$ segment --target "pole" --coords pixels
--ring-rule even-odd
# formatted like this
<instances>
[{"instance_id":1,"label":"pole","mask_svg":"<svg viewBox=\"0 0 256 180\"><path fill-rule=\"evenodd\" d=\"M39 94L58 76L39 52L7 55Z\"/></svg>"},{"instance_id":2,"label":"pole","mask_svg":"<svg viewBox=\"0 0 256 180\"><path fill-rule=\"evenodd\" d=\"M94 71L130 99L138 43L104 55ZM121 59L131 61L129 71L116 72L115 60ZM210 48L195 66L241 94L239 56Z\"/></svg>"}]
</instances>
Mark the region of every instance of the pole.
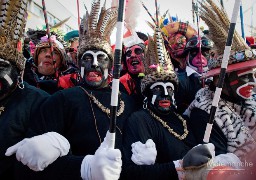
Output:
<instances>
[{"instance_id":1,"label":"pole","mask_svg":"<svg viewBox=\"0 0 256 180\"><path fill-rule=\"evenodd\" d=\"M245 39L244 26L243 12L242 6L242 2L240 2L240 16L241 24L241 28L242 38Z\"/></svg>"},{"instance_id":2,"label":"pole","mask_svg":"<svg viewBox=\"0 0 256 180\"><path fill-rule=\"evenodd\" d=\"M111 135L111 139L112 139L110 147L113 147L114 149L115 143L115 135L116 127L117 109L118 103L119 85L119 81L121 68L122 48L123 35L124 27L124 12L125 4L126 0L119 0L118 14L117 23L116 42L116 46L114 56L114 62L113 77L112 88L111 97L110 120L110 124L109 131Z\"/></svg>"},{"instance_id":3,"label":"pole","mask_svg":"<svg viewBox=\"0 0 256 180\"><path fill-rule=\"evenodd\" d=\"M232 42L236 24L239 8L241 0L236 0L234 6L231 20L229 30L225 48L222 62L221 67L221 69L217 86L215 91L213 100L212 105L210 111L210 116L209 121L207 124L205 132L203 141L208 144L210 136L214 120L216 111L217 109L221 93L224 82L225 74L226 76L226 71L230 54Z\"/></svg>"},{"instance_id":4,"label":"pole","mask_svg":"<svg viewBox=\"0 0 256 180\"><path fill-rule=\"evenodd\" d=\"M223 9L224 9L224 7L223 0L220 0L220 3Z\"/></svg>"},{"instance_id":5,"label":"pole","mask_svg":"<svg viewBox=\"0 0 256 180\"><path fill-rule=\"evenodd\" d=\"M80 26L80 11L79 4L79 0L77 0L77 6L78 20L78 30Z\"/></svg>"}]
</instances>

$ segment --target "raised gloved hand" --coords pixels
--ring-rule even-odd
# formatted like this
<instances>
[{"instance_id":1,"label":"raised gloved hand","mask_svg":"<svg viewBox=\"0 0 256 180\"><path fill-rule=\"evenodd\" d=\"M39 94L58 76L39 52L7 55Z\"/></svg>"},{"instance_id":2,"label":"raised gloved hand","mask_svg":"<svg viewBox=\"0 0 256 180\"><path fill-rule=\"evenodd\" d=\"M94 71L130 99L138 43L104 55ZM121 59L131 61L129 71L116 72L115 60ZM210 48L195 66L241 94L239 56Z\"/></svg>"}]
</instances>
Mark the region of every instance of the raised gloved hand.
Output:
<instances>
[{"instance_id":1,"label":"raised gloved hand","mask_svg":"<svg viewBox=\"0 0 256 180\"><path fill-rule=\"evenodd\" d=\"M194 147L190 150L188 152L184 157L182 161L182 166L185 171L185 179L188 180L193 179L191 180L198 179L206 179L208 173L213 162L213 158L215 157L215 148L213 144L211 143L207 143L209 144L200 144Z\"/></svg>"},{"instance_id":2,"label":"raised gloved hand","mask_svg":"<svg viewBox=\"0 0 256 180\"><path fill-rule=\"evenodd\" d=\"M211 143L207 143L209 144L200 144L194 147L190 150L188 152L184 157L183 160L183 169L187 170L188 169L199 168L206 165L214 156L215 158L215 148L213 144Z\"/></svg>"},{"instance_id":3,"label":"raised gloved hand","mask_svg":"<svg viewBox=\"0 0 256 180\"><path fill-rule=\"evenodd\" d=\"M26 165L31 169L35 171L40 171L44 170L47 166L53 162L59 157L66 155L69 151L70 147L70 145L67 139L61 135L55 132L49 132L44 134L32 137L33 138L27 138L12 146L8 148L5 154L6 156L10 156L15 153L16 153L16 157L18 161L20 161L25 165Z\"/></svg>"},{"instance_id":4,"label":"raised gloved hand","mask_svg":"<svg viewBox=\"0 0 256 180\"><path fill-rule=\"evenodd\" d=\"M148 139L145 144L141 143L140 141L132 144L132 154L133 152L131 159L135 164L140 165L151 165L155 163L156 158L157 154L157 150L156 149L155 144L152 139Z\"/></svg>"},{"instance_id":5,"label":"raised gloved hand","mask_svg":"<svg viewBox=\"0 0 256 180\"><path fill-rule=\"evenodd\" d=\"M118 180L120 176L122 163L121 157L121 153L119 149L113 149L111 146L113 139L114 134L107 132L106 136L100 146L96 151L94 155L89 155L85 156L81 165L81 175L82 179L87 180Z\"/></svg>"}]
</instances>

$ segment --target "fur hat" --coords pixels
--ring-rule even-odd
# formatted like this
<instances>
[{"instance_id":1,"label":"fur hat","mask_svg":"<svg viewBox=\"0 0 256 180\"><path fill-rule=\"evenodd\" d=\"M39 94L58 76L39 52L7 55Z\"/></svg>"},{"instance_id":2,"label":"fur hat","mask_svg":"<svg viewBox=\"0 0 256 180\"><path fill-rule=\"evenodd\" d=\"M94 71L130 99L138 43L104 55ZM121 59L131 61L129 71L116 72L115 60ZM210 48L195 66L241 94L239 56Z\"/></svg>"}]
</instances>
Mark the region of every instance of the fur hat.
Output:
<instances>
[{"instance_id":1,"label":"fur hat","mask_svg":"<svg viewBox=\"0 0 256 180\"><path fill-rule=\"evenodd\" d=\"M209 28L209 38L214 42L215 46L215 52L217 53L208 60L208 66L209 70L204 77L209 77L217 75L220 73L221 65L223 59L223 55L228 34L229 27L230 21L227 14L223 9L218 7L212 0L207 0L203 2L199 2L200 6L200 16L205 22ZM256 51L250 49L243 39L239 36L237 32L235 32L232 44L231 51L226 72L228 73L234 71L250 68L256 67Z\"/></svg>"},{"instance_id":2,"label":"fur hat","mask_svg":"<svg viewBox=\"0 0 256 180\"><path fill-rule=\"evenodd\" d=\"M0 22L0 58L3 59L7 60L11 62L15 65L16 65L18 69L22 71L25 67L25 57L23 56L22 47L22 40L25 27L27 14L26 15L27 5L28 0L6 0L0 2L1 11Z\"/></svg>"},{"instance_id":3,"label":"fur hat","mask_svg":"<svg viewBox=\"0 0 256 180\"><path fill-rule=\"evenodd\" d=\"M105 2L102 8L100 8L100 0L96 0L92 2L92 4L91 13L89 14L87 10L86 14L83 18L81 22L79 33L79 38L78 59L80 60L82 56L85 51L90 49L91 50L95 49L96 50L100 50L106 53L111 61L113 61L113 54L112 49L110 43L110 36L112 31L116 24L117 18L118 9L115 7L111 7L113 8L106 9L106 5Z\"/></svg>"}]
</instances>

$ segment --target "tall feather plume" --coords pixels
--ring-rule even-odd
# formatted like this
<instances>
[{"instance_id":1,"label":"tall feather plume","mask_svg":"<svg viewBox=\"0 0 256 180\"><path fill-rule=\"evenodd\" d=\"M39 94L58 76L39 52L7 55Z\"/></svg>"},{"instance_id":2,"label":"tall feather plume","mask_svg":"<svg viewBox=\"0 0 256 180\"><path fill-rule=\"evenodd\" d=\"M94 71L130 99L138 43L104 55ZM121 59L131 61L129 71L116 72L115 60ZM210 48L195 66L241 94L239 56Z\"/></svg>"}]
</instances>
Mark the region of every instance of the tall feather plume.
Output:
<instances>
[{"instance_id":1,"label":"tall feather plume","mask_svg":"<svg viewBox=\"0 0 256 180\"><path fill-rule=\"evenodd\" d=\"M14 12L17 8L16 7L16 2L19 2L16 0L10 1L4 0L2 1L1 14L1 27L6 27L10 25L10 21L14 20L10 17L14 16L12 14L13 10Z\"/></svg>"},{"instance_id":2,"label":"tall feather plume","mask_svg":"<svg viewBox=\"0 0 256 180\"><path fill-rule=\"evenodd\" d=\"M200 4L199 13L201 19L205 21L205 22L209 28L210 35L209 36L215 44L216 49L219 54L223 54L228 34L229 27L230 21L227 14L224 10L223 8L219 8L212 0L206 0L202 2L197 2ZM236 50L234 51L247 49L249 48L247 45L238 34L235 30L232 46L232 50Z\"/></svg>"},{"instance_id":3,"label":"tall feather plume","mask_svg":"<svg viewBox=\"0 0 256 180\"><path fill-rule=\"evenodd\" d=\"M222 21L225 26L224 26L227 30L228 32L230 21L227 14L223 8L219 8L212 0L207 0L210 5L211 5L214 10L218 15L219 16L220 16ZM240 49L239 45L242 49L246 43L244 43L244 41L241 36L240 37L236 31L235 30L234 36L234 40L232 41L234 41L236 46L237 46L236 48Z\"/></svg>"},{"instance_id":4,"label":"tall feather plume","mask_svg":"<svg viewBox=\"0 0 256 180\"><path fill-rule=\"evenodd\" d=\"M112 21L116 22L117 15L118 13L118 9L116 8L110 8L106 10L105 15L102 21L101 20L99 25L98 23L98 26L100 30L100 31L102 34L106 34L107 36L106 32L108 32L114 28L112 23L110 22ZM112 24L112 26L108 26L111 24ZM111 29L108 29L109 27ZM108 28L106 28L107 26Z\"/></svg>"},{"instance_id":5,"label":"tall feather plume","mask_svg":"<svg viewBox=\"0 0 256 180\"><path fill-rule=\"evenodd\" d=\"M150 36L148 38L148 43L145 56L146 57L146 61L143 61L145 69L146 74L147 73L150 73L151 70L150 65L157 65L158 63L156 56L157 52L156 43L155 45L154 37Z\"/></svg>"},{"instance_id":6,"label":"tall feather plume","mask_svg":"<svg viewBox=\"0 0 256 180\"><path fill-rule=\"evenodd\" d=\"M132 30L130 29L135 29L136 26L137 28L138 20L139 15L140 17L141 7L142 9L141 2L139 0L126 0L125 14L125 18L124 20L126 28Z\"/></svg>"},{"instance_id":7,"label":"tall feather plume","mask_svg":"<svg viewBox=\"0 0 256 180\"><path fill-rule=\"evenodd\" d=\"M24 29L25 27L25 23L22 21L24 21L24 17L27 17L26 9L27 5L25 0L24 0L20 2L22 3L18 6L19 8L19 10L16 19L17 17L16 22L16 26L14 30L14 39L18 39L23 36Z\"/></svg>"},{"instance_id":8,"label":"tall feather plume","mask_svg":"<svg viewBox=\"0 0 256 180\"><path fill-rule=\"evenodd\" d=\"M106 0L105 1L101 9L101 12L100 12L98 24L102 24L102 22L106 14ZM100 26L97 26L97 32L103 34L103 32L101 32Z\"/></svg>"},{"instance_id":9,"label":"tall feather plume","mask_svg":"<svg viewBox=\"0 0 256 180\"><path fill-rule=\"evenodd\" d=\"M0 58L8 60L13 62L21 70L23 70L25 64L24 57L22 53L22 40L24 36L23 35L26 23L26 19L27 15L26 13L28 0L1 0L0 5Z\"/></svg>"},{"instance_id":10,"label":"tall feather plume","mask_svg":"<svg viewBox=\"0 0 256 180\"><path fill-rule=\"evenodd\" d=\"M94 0L92 4L90 15L87 10L87 14L83 17L82 22L80 26L79 42L80 44L78 51L78 58L81 58L82 55L86 49L92 49L90 48L102 50L106 52L109 55L110 59L113 59L112 54L112 50L110 44L110 36L112 31L115 26L117 19L118 10L117 7L113 7L106 9L106 0L102 8L100 7L101 1L99 0Z\"/></svg>"},{"instance_id":11,"label":"tall feather plume","mask_svg":"<svg viewBox=\"0 0 256 180\"><path fill-rule=\"evenodd\" d=\"M109 28L105 28L104 34L105 34L107 39L110 40L111 33L115 26L116 22L117 19L115 18L109 18L109 19L106 24L105 26ZM118 11L119 10L115 8L114 11L112 7L111 14L110 16L113 17L117 17Z\"/></svg>"},{"instance_id":12,"label":"tall feather plume","mask_svg":"<svg viewBox=\"0 0 256 180\"><path fill-rule=\"evenodd\" d=\"M91 22L91 29L96 29L98 20L98 15L100 8L100 0L93 0L92 5L90 18Z\"/></svg>"}]
</instances>

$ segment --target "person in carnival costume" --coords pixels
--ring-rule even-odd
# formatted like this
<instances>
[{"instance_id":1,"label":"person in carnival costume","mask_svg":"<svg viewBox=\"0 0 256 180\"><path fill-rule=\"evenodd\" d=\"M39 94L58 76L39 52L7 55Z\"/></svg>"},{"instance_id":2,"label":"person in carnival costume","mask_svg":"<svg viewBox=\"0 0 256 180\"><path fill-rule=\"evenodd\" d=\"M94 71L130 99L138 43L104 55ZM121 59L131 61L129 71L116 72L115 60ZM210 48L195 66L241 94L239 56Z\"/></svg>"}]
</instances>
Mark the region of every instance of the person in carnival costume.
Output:
<instances>
[{"instance_id":1,"label":"person in carnival costume","mask_svg":"<svg viewBox=\"0 0 256 180\"><path fill-rule=\"evenodd\" d=\"M120 91L125 92L137 100L135 101L138 102L137 107L141 107L141 103L143 99L140 89L140 81L144 74L144 66L143 62L145 58L144 52L146 47L147 37L146 35L140 32L136 32L135 30L137 23L137 18L140 12L140 2L135 0L130 0L126 3L125 14L125 26L127 30L124 36L123 41L123 45L124 45L122 61L123 61L123 67L126 71L126 73L120 77Z\"/></svg>"},{"instance_id":2,"label":"person in carnival costume","mask_svg":"<svg viewBox=\"0 0 256 180\"><path fill-rule=\"evenodd\" d=\"M52 58L49 41L48 37L46 35L46 31L42 30L30 30L26 33L30 39L30 53L32 57L28 61L26 68L27 70L25 74L25 80L29 82L30 84L42 89L51 94L59 90L75 86L78 82L79 76L78 69L74 67L67 67L67 55L64 49L64 47L66 44L63 39L62 35L52 31L50 40L53 47L53 60Z\"/></svg>"},{"instance_id":3,"label":"person in carnival costume","mask_svg":"<svg viewBox=\"0 0 256 180\"><path fill-rule=\"evenodd\" d=\"M173 68L169 55L163 45L163 40L160 32L157 28L154 37L149 37L149 42L146 51L145 62L145 76L141 82L141 91L145 97L143 109L135 112L128 118L123 137L123 151L124 165L121 178L126 179L182 179L186 174L186 178L195 179L207 176L209 171L206 168L206 164L210 161L218 161L220 158L214 158L215 154L213 144L200 145L196 146L198 143L187 125L187 120L177 113L174 95L176 93L178 84L178 78Z\"/></svg>"},{"instance_id":4,"label":"person in carnival costume","mask_svg":"<svg viewBox=\"0 0 256 180\"><path fill-rule=\"evenodd\" d=\"M209 51L213 46L213 42L204 36L199 35L199 33L186 22L173 22L163 27L162 30L167 37L168 43L165 43L172 59L176 71L178 75L179 81L179 90L177 94L176 93L177 106L180 113L183 113L188 106L193 100L197 91L205 84L200 80L201 75L207 70L207 61L210 55Z\"/></svg>"},{"instance_id":5,"label":"person in carnival costume","mask_svg":"<svg viewBox=\"0 0 256 180\"><path fill-rule=\"evenodd\" d=\"M24 139L30 123L38 114L40 105L50 96L45 92L32 86L25 82L23 82L23 74L26 60L22 52L22 40L26 23L27 0L9 0L5 1L1 1L0 5L1 9L0 32L0 145L0 180L10 180L14 179L15 173L14 168L16 160L14 155L12 156L5 156L6 149ZM60 141L67 142L64 137L61 136L56 133L49 133L44 136L55 138L55 137L59 137ZM63 154L68 153L69 147L65 150L63 150ZM57 143L55 147L59 147Z\"/></svg>"},{"instance_id":6,"label":"person in carnival costume","mask_svg":"<svg viewBox=\"0 0 256 180\"><path fill-rule=\"evenodd\" d=\"M117 180L120 175L122 162L121 157L122 134L124 123L127 118L131 113L134 107L133 102L129 100L129 96L124 94L120 94L117 113L116 138L116 149L110 148L110 141L112 140L108 131L110 123L110 106L111 90L109 86L109 74L112 70L113 56L110 44L110 35L116 23L117 17L117 8L114 7L106 9L105 4L100 8L100 0L92 2L91 14L87 13L82 20L80 28L78 56L79 64L84 84L81 86L59 91L53 95L42 105L40 113L42 117L33 122L29 131L30 136L36 135L51 131L57 132L66 137L70 144L70 153L66 156L61 157L56 160L57 156L50 151L44 152L44 145L47 141L43 139L35 141L24 141L13 147L9 148L10 153L16 153L17 159L28 166L23 167L19 172L19 176L25 179L82 179L97 179L102 180L106 179ZM28 169L30 168L34 170L42 172L35 172ZM48 145L48 148L55 145ZM32 157L31 154L37 154Z\"/></svg>"},{"instance_id":7,"label":"person in carnival costume","mask_svg":"<svg viewBox=\"0 0 256 180\"><path fill-rule=\"evenodd\" d=\"M222 142L226 147L226 151L229 153L233 153L242 160L251 161L245 157L250 153L255 150L256 145L255 140L255 101L252 97L253 89L256 84L255 78L256 54L251 50L240 36L235 31L230 56L228 60L227 73L223 81L224 83L217 109L215 115L213 127L213 132L221 131L225 136L215 138L211 136L210 138L210 142ZM198 126L202 127L206 127L210 114L209 115L213 99L214 91L219 80L220 68L223 57L223 52L228 33L229 21L227 14L212 1L208 0L201 4L200 16L205 22L209 28L210 35L216 46L215 55L208 60L209 71L203 77L213 77L213 83L208 87L203 88L197 92L195 99L190 105L185 113L191 117L189 123L195 131L193 131L197 139L203 141L204 132L203 128L198 130Z\"/></svg>"},{"instance_id":8,"label":"person in carnival costume","mask_svg":"<svg viewBox=\"0 0 256 180\"><path fill-rule=\"evenodd\" d=\"M66 49L67 55L70 56L71 59L73 64L77 66L78 65L77 56L78 49L79 45L79 34L78 30L74 30L72 31L71 31L65 34L64 39L67 43L68 41L68 47Z\"/></svg>"}]
</instances>

